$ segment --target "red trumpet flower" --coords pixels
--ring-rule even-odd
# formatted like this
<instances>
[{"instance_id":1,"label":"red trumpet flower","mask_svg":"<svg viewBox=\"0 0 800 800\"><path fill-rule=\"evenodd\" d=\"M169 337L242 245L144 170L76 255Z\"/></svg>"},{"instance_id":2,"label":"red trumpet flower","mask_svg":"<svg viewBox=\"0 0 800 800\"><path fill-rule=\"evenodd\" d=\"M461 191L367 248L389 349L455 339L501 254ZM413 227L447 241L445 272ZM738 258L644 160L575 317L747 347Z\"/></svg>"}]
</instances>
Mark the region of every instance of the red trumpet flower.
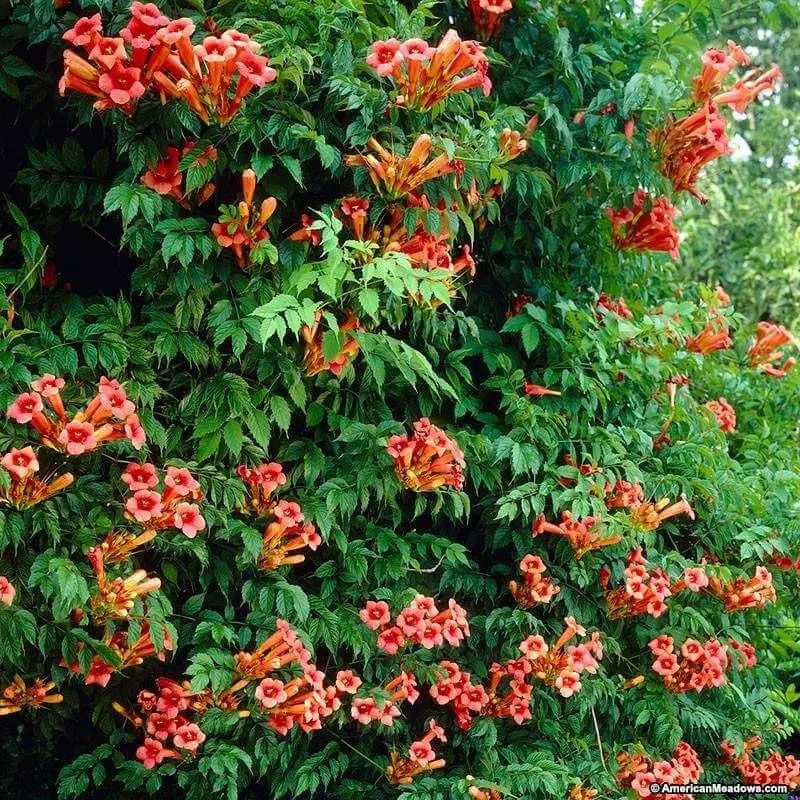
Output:
<instances>
[{"instance_id":1,"label":"red trumpet flower","mask_svg":"<svg viewBox=\"0 0 800 800\"><path fill-rule=\"evenodd\" d=\"M447 609L440 611L432 598L418 595L415 599L398 614L392 626L387 603L369 601L359 615L367 627L378 632L377 647L394 656L408 641L429 649L442 646L446 643L457 648L470 634L466 611L453 599L449 599Z\"/></svg>"},{"instance_id":2,"label":"red trumpet flower","mask_svg":"<svg viewBox=\"0 0 800 800\"><path fill-rule=\"evenodd\" d=\"M793 357L786 358L781 365L776 364L784 357L780 348L788 344L796 348L797 343L793 335L783 326L763 321L758 324L755 340L748 350L748 358L751 366L758 369L773 377L785 377L796 362Z\"/></svg>"},{"instance_id":3,"label":"red trumpet flower","mask_svg":"<svg viewBox=\"0 0 800 800\"><path fill-rule=\"evenodd\" d=\"M708 199L695 186L700 171L706 164L731 152L726 132L727 118L720 114L716 105L708 100L699 109L677 121L671 120L665 128L653 132L650 137L660 154L660 172L671 181L675 191L686 191L698 198L702 203Z\"/></svg>"},{"instance_id":4,"label":"red trumpet flower","mask_svg":"<svg viewBox=\"0 0 800 800\"><path fill-rule=\"evenodd\" d=\"M139 524L146 533L172 528L178 529L188 538L193 538L201 531L205 529L206 524L198 505L187 500L203 500L203 494L198 483L185 468L167 467L164 486L161 492L155 490L157 478L153 464L141 464L129 463L122 478L132 491L125 504L125 516Z\"/></svg>"},{"instance_id":5,"label":"red trumpet flower","mask_svg":"<svg viewBox=\"0 0 800 800\"><path fill-rule=\"evenodd\" d=\"M469 10L473 20L476 34L482 39L487 41L496 37L500 34L505 21L505 17L513 8L511 0L498 0L494 2L490 0L469 0Z\"/></svg>"},{"instance_id":6,"label":"red trumpet flower","mask_svg":"<svg viewBox=\"0 0 800 800\"><path fill-rule=\"evenodd\" d=\"M729 334L727 323L723 318L715 315L702 331L686 340L686 346L689 351L699 353L705 356L715 351L730 348L732 344L732 340Z\"/></svg>"},{"instance_id":7,"label":"red trumpet flower","mask_svg":"<svg viewBox=\"0 0 800 800\"><path fill-rule=\"evenodd\" d=\"M409 785L417 775L422 774L445 767L445 760L437 757L431 746L431 741L437 739L443 742L448 741L443 730L432 719L429 723L429 732L419 740L412 743L407 757L399 755L395 750L390 753L390 763L386 768L386 776L390 783L397 785Z\"/></svg>"},{"instance_id":8,"label":"red trumpet flower","mask_svg":"<svg viewBox=\"0 0 800 800\"><path fill-rule=\"evenodd\" d=\"M435 490L442 486L449 486L459 491L463 488L465 461L464 456L457 443L439 428L431 423L426 417L414 423L414 433L410 436L406 435L390 437L386 450L393 459L397 477L405 487L418 492L427 492Z\"/></svg>"},{"instance_id":9,"label":"red trumpet flower","mask_svg":"<svg viewBox=\"0 0 800 800\"><path fill-rule=\"evenodd\" d=\"M267 197L261 203L257 211L253 201L256 187L255 173L250 168L242 172L242 185L243 199L235 206L221 206L219 221L213 224L211 229L221 247L233 250L238 266L245 270L253 259L253 251L258 247L259 243L269 239L269 233L265 227L277 208L277 200L273 197Z\"/></svg>"},{"instance_id":10,"label":"red trumpet flower","mask_svg":"<svg viewBox=\"0 0 800 800\"><path fill-rule=\"evenodd\" d=\"M513 580L508 583L509 589L517 604L524 608L531 608L537 603L549 603L561 589L550 577L544 577L546 567L540 557L528 554L520 562L519 568L523 575L522 586Z\"/></svg>"},{"instance_id":11,"label":"red trumpet flower","mask_svg":"<svg viewBox=\"0 0 800 800\"><path fill-rule=\"evenodd\" d=\"M183 188L184 173L180 169L181 159L195 148L195 141L189 141L181 147L168 147L163 157L152 166L147 169L140 179L143 184L161 195L172 197L185 207L190 206ZM217 155L216 147L208 146L194 161L194 165L201 166L211 161L216 161ZM214 183L208 183L197 190L199 203L204 202L213 192L215 187Z\"/></svg>"},{"instance_id":12,"label":"red trumpet flower","mask_svg":"<svg viewBox=\"0 0 800 800\"><path fill-rule=\"evenodd\" d=\"M384 147L372 136L367 142L367 147L377 155L369 153L365 155L349 155L345 157L345 164L350 167L361 166L366 168L371 179L376 188L391 198L399 198L415 190L425 182L455 170L455 164L446 153L442 153L428 160L432 149L432 142L430 136L423 133L416 139L407 156L398 156Z\"/></svg>"},{"instance_id":13,"label":"red trumpet flower","mask_svg":"<svg viewBox=\"0 0 800 800\"><path fill-rule=\"evenodd\" d=\"M556 525L546 521L544 515L539 516L533 523L532 530L534 538L545 532L561 536L566 538L578 559L591 550L613 545L621 541L621 535L602 536L601 519L589 516L582 520L573 519L571 513L565 510L562 514L562 521Z\"/></svg>"},{"instance_id":14,"label":"red trumpet flower","mask_svg":"<svg viewBox=\"0 0 800 800\"><path fill-rule=\"evenodd\" d=\"M736 43L728 41L728 53L718 48L709 48L702 56L701 74L693 78L693 86L692 99L697 103L702 103L713 98L715 94L721 90L724 80L737 65L744 66L750 64L750 59Z\"/></svg>"},{"instance_id":15,"label":"red trumpet flower","mask_svg":"<svg viewBox=\"0 0 800 800\"><path fill-rule=\"evenodd\" d=\"M234 30L225 31L219 36L207 36L199 46L190 42L196 26L189 18L170 20L152 3L133 1L128 25L121 30L118 37L103 37L101 16L81 18L63 37L71 46L84 48L88 61L71 49L64 52L64 74L59 85L62 96L68 88L97 98L95 108L101 111L117 107L128 115L132 114L138 101L148 89L158 92L163 103L170 99L180 99L206 122L226 123L239 111L246 96L255 88L275 80L277 74L266 57L257 55L261 47L244 34Z\"/></svg>"},{"instance_id":16,"label":"red trumpet flower","mask_svg":"<svg viewBox=\"0 0 800 800\"><path fill-rule=\"evenodd\" d=\"M324 331L319 328L324 312L320 309L316 312L314 325L302 327L301 334L305 342L305 368L308 375L314 375L324 371L328 371L337 376L341 374L342 370L348 365L359 351L359 345L356 339L352 338L349 332L363 330L360 321L352 312L348 312L348 318L338 326L343 343L338 353L331 359L326 358L323 352L323 341Z\"/></svg>"},{"instance_id":17,"label":"red trumpet flower","mask_svg":"<svg viewBox=\"0 0 800 800\"><path fill-rule=\"evenodd\" d=\"M612 224L612 237L614 245L618 248L643 252L650 251L661 251L669 253L675 259L679 259L679 233L673 223L674 218L680 213L665 196L654 198L640 188L633 195L632 206L617 210L610 207L605 211Z\"/></svg>"},{"instance_id":18,"label":"red trumpet flower","mask_svg":"<svg viewBox=\"0 0 800 800\"><path fill-rule=\"evenodd\" d=\"M616 775L617 786L624 789L633 789L638 797L653 800L667 800L667 798L678 798L678 800L691 800L692 794L671 794L653 793L651 788L654 784L669 783L677 786L697 783L704 769L695 751L686 742L680 741L677 746L670 760L654 760L646 753L620 752L617 757L618 767Z\"/></svg>"},{"instance_id":19,"label":"red trumpet flower","mask_svg":"<svg viewBox=\"0 0 800 800\"><path fill-rule=\"evenodd\" d=\"M600 293L595 305L596 309L596 318L601 321L605 316L604 312L614 314L622 318L628 319L632 318L633 314L627 306L624 298L622 296L615 301L604 293Z\"/></svg>"},{"instance_id":20,"label":"red trumpet flower","mask_svg":"<svg viewBox=\"0 0 800 800\"><path fill-rule=\"evenodd\" d=\"M733 408L723 396L717 400L710 400L705 405L717 419L720 425L721 429L724 433L735 433L737 420L735 412Z\"/></svg>"},{"instance_id":21,"label":"red trumpet flower","mask_svg":"<svg viewBox=\"0 0 800 800\"><path fill-rule=\"evenodd\" d=\"M725 609L729 612L755 608L762 608L776 601L777 597L770 572L763 566L757 566L753 577L748 579L741 576L725 582L714 576L710 577L707 589L709 593L713 594L725 604Z\"/></svg>"},{"instance_id":22,"label":"red trumpet flower","mask_svg":"<svg viewBox=\"0 0 800 800\"><path fill-rule=\"evenodd\" d=\"M28 446L23 448L11 450L0 458L0 467L10 475L10 486L0 486L0 505L5 504L20 509L28 508L45 500L73 484L74 476L70 473L65 473L59 476L51 475L43 479L37 475L40 469L38 458L32 447Z\"/></svg>"},{"instance_id":23,"label":"red trumpet flower","mask_svg":"<svg viewBox=\"0 0 800 800\"><path fill-rule=\"evenodd\" d=\"M125 389L115 380L104 377L100 379L97 395L84 410L79 412L69 421L60 394L64 380L51 375L45 375L31 384L35 391L20 394L7 409L7 417L20 424L30 424L40 435L44 446L75 456L90 451L109 441L127 438L136 450L140 450L145 441L145 436L135 412L135 406L127 397ZM47 401L51 414L46 414L43 399Z\"/></svg>"},{"instance_id":24,"label":"red trumpet flower","mask_svg":"<svg viewBox=\"0 0 800 800\"><path fill-rule=\"evenodd\" d=\"M762 741L759 737L750 737L744 744L744 750L741 755L737 755L735 746L729 742L724 741L719 745L724 755L723 761L738 771L742 778L744 783L748 785L771 785L780 784L794 789L800 785L800 761L793 755L782 755L776 751L770 751L768 755L759 761L755 759L751 753L761 745Z\"/></svg>"},{"instance_id":25,"label":"red trumpet flower","mask_svg":"<svg viewBox=\"0 0 800 800\"><path fill-rule=\"evenodd\" d=\"M401 106L423 110L430 109L454 93L480 87L487 97L492 85L488 75L488 60L481 45L474 41L462 41L455 30L449 30L434 49L421 39L411 39L401 43L395 39L375 42L366 62L380 77L392 77L398 91L393 103Z\"/></svg>"},{"instance_id":26,"label":"red trumpet flower","mask_svg":"<svg viewBox=\"0 0 800 800\"><path fill-rule=\"evenodd\" d=\"M37 679L28 684L17 674L11 683L4 687L0 693L0 716L16 713L25 708L37 709L45 705L63 702L63 695L56 693L50 693L55 687L55 682L42 679Z\"/></svg>"},{"instance_id":27,"label":"red trumpet flower","mask_svg":"<svg viewBox=\"0 0 800 800\"><path fill-rule=\"evenodd\" d=\"M677 653L673 637L666 635L661 635L649 642L649 647L655 658L652 668L661 677L667 689L675 693L685 693L691 691L701 692L705 688L723 686L727 681L726 672L730 670L734 664L730 657L728 646L713 638L702 643L690 638L685 639Z\"/></svg>"}]
</instances>

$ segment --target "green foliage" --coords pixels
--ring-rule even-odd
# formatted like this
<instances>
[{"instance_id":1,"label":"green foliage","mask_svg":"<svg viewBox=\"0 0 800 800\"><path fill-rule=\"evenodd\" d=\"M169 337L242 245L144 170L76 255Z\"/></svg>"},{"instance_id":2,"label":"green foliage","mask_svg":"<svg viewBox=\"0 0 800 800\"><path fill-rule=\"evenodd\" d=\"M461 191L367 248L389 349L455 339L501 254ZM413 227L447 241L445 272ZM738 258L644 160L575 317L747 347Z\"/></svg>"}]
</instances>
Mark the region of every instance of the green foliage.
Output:
<instances>
[{"instance_id":1,"label":"green foliage","mask_svg":"<svg viewBox=\"0 0 800 800\"><path fill-rule=\"evenodd\" d=\"M39 447L43 462L75 473L74 485L29 509L0 504L0 571L18 591L11 606L0 604L0 680L52 678L64 701L0 718L4 796L244 798L466 799L470 785L499 789L504 797L561 799L578 781L616 797L615 756L634 747L667 759L681 739L693 745L711 774L733 777L719 762L720 743L760 735L771 748L798 726L797 577L770 564L774 556L800 553L798 433L800 370L778 380L750 367L746 351L762 312L796 322L791 291L765 289L765 273L790 283L797 241L796 165L723 160L704 177L711 204L680 197L688 236L680 269L664 256L614 250L604 209L626 204L637 187L670 194L647 134L687 108L686 96L702 50L734 33L749 46L763 27L778 61L783 43L797 45L795 3L700 0L516 2L500 36L487 46L492 92L457 92L427 113L389 103L393 90L363 62L374 40L420 36L435 44L452 24L466 40L474 28L465 3L214 0L161 4L164 13L219 30L235 27L259 41L279 77L253 93L228 125L205 124L183 104L144 97L133 115L91 111L92 99L55 87L65 32L80 14L101 11L110 32L126 24L127 2L111 0L56 9L51 0L0 5L0 90L20 128L9 145L0 272L0 407L4 408L40 374L64 376L70 410L90 401L102 374L123 382L148 437L139 455L124 440L73 458ZM331 682L339 669L354 669L376 693L403 669L416 673L423 695L390 728L353 722L348 698L319 731L276 734L261 715L211 708L200 717L206 740L196 754L147 769L134 756L143 734L116 712L164 675L218 696L237 678L235 653L254 650L274 630L276 617L291 623ZM112 530L133 530L120 473L131 460L188 468L201 484L206 528L193 539L162 531L129 562L160 577L161 588L136 602L124 627L174 649L115 672L106 688L84 682L94 656L120 666L105 631L80 615L97 588L85 554ZM440 659L452 659L485 686L492 663L516 658L527 635L557 639L567 615L601 634L606 653L598 675L584 675L583 690L569 699L537 682L528 723L480 716L468 731L428 695ZM774 629L770 610L728 611L714 596L682 593L663 615L610 619L599 574L621 586L626 553L637 547L674 578L705 558L725 577L751 577L757 564L769 564L782 605ZM380 237L395 208L345 156L364 152L372 135L396 154L407 154L421 132L460 167L422 185L427 203L405 203L397 225L446 239L455 260L467 244L477 263L475 276L420 262ZM288 479L276 494L297 501L324 541L301 563L259 570L264 524L242 513L246 492L235 467L280 462ZM460 649L409 647L395 658L382 653L357 614L367 600L385 599L396 612L418 592L466 607L472 633ZM761 663L704 693L674 694L655 675L647 642L665 631L677 637L752 640ZM386 446L424 416L446 431L466 455L465 487L413 493L398 481ZM237 219L241 173L250 167L257 177L257 200L275 196L278 206L244 270L210 227ZM619 479L641 483L648 501L687 494L698 518L676 517L649 531L603 503L603 486ZM424 735L429 718L446 727L445 766L398 787L385 779L390 757ZM619 543L577 557L562 538L530 535L535 519L598 516ZM507 589L527 553L540 555L561 591L550 604L520 609ZM785 136L778 121L796 99L796 87L737 126L748 137L748 121L786 156L797 146L794 120ZM157 193L140 180L167 150L196 142L178 161L187 198ZM701 357L686 342L720 314L735 338L733 348ZM539 119L520 158L506 158L497 142L503 129L522 131L533 114ZM339 201L352 195L369 198L368 236L357 236ZM0 452L38 442L37 435L5 418L0 423ZM705 403L724 395L736 409L737 430L726 436ZM722 307L697 277L722 280L735 296L734 307ZM310 339L327 366L351 346L342 370L308 370ZM597 309L599 293L627 299L631 319ZM689 377L671 408L665 382L682 373ZM525 380L560 394L529 397ZM307 240L295 236L302 213L310 216ZM216 148L217 159L196 163L207 146ZM586 463L603 468L599 478L578 469ZM11 480L0 468L0 498ZM463 201L473 184L480 203Z\"/></svg>"}]
</instances>

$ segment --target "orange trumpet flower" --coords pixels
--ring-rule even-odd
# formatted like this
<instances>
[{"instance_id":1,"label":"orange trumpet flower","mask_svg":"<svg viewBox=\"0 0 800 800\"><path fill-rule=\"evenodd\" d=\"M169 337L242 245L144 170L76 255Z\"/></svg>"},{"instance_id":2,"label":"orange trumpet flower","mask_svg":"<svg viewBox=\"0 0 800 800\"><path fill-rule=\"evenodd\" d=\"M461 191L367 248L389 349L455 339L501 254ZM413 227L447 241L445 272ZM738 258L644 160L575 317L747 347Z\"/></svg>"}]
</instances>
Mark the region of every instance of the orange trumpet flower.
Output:
<instances>
[{"instance_id":1,"label":"orange trumpet flower","mask_svg":"<svg viewBox=\"0 0 800 800\"><path fill-rule=\"evenodd\" d=\"M368 148L376 154L350 155L345 157L345 164L351 167L362 166L366 168L373 183L377 189L391 198L399 198L413 191L427 181L454 171L455 165L446 154L442 153L428 160L432 149L431 136L422 133L414 143L407 156L398 156L384 147L373 137L367 141Z\"/></svg>"}]
</instances>

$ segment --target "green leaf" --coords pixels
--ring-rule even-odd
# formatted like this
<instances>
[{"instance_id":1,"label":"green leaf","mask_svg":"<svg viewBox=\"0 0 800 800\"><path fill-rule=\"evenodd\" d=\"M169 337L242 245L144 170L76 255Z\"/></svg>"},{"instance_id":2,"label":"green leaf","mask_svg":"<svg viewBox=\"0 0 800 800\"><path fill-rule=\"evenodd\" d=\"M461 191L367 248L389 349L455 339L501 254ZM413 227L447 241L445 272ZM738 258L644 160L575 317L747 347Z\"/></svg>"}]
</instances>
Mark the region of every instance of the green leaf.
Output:
<instances>
[{"instance_id":1,"label":"green leaf","mask_svg":"<svg viewBox=\"0 0 800 800\"><path fill-rule=\"evenodd\" d=\"M270 410L273 421L277 424L280 429L287 433L291 422L291 410L286 400L282 397L278 395L272 395L270 398Z\"/></svg>"},{"instance_id":2,"label":"green leaf","mask_svg":"<svg viewBox=\"0 0 800 800\"><path fill-rule=\"evenodd\" d=\"M241 451L244 436L241 426L237 420L230 420L225 426L223 433L223 438L226 445L233 455L238 458Z\"/></svg>"}]
</instances>

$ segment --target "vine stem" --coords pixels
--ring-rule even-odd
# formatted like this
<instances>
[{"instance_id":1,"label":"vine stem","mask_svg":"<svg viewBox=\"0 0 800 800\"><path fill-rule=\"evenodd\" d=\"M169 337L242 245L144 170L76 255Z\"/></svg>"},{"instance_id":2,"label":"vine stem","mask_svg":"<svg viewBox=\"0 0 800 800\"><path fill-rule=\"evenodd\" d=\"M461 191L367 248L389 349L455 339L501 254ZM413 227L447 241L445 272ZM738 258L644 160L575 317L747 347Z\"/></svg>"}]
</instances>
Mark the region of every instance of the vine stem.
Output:
<instances>
[{"instance_id":1,"label":"vine stem","mask_svg":"<svg viewBox=\"0 0 800 800\"><path fill-rule=\"evenodd\" d=\"M599 727L594 708L592 706L591 712L598 745L601 762L602 762L604 769L607 769L606 761L604 756L603 747Z\"/></svg>"},{"instance_id":2,"label":"vine stem","mask_svg":"<svg viewBox=\"0 0 800 800\"><path fill-rule=\"evenodd\" d=\"M333 730L328 731L340 742L352 750L364 759L379 769L382 774L384 774L384 768L377 762L372 759L339 735Z\"/></svg>"},{"instance_id":3,"label":"vine stem","mask_svg":"<svg viewBox=\"0 0 800 800\"><path fill-rule=\"evenodd\" d=\"M47 254L47 247L44 247L41 256L36 261L22 279L13 289L9 294L7 299L10 303L18 292L19 292L26 282L34 273L39 267L45 259Z\"/></svg>"}]
</instances>

